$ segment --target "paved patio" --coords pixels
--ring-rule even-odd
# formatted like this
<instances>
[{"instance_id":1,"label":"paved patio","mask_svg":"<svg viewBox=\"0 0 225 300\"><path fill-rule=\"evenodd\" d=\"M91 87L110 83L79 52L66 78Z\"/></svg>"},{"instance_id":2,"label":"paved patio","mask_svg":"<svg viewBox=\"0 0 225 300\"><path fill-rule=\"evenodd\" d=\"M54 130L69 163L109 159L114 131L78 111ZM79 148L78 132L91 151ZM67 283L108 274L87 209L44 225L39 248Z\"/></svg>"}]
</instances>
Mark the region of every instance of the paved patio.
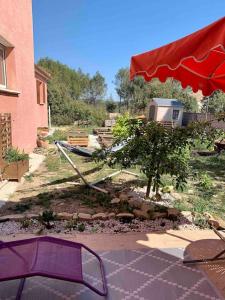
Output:
<instances>
[{"instance_id":1,"label":"paved patio","mask_svg":"<svg viewBox=\"0 0 225 300\"><path fill-rule=\"evenodd\" d=\"M212 231L187 231L181 232L172 230L166 233L162 233L146 234L142 233L132 234L102 235L92 234L94 235L81 234L74 236L56 236L73 240L79 240L100 253L105 266L109 291L109 296L106 298L97 296L87 288L82 285L38 277L29 279L26 282L22 299L26 299L71 300L75 299L82 300L98 300L102 299L119 300L131 300L135 299L150 300L167 300L178 299L182 300L221 299L224 292L224 286L225 264L220 263L220 267L214 265L207 271L208 276L205 276L201 269L194 267L187 267L182 264L183 255L191 254L194 257L198 257L204 253L204 249L212 249L205 252L206 255L210 255L210 250L213 254L223 246ZM84 266L83 265L86 279L97 287L101 289L101 281L98 266L94 258L85 253ZM13 300L18 286L18 281L0 283L0 300ZM206 247L209 238L211 239L210 247ZM29 237L27 236L18 236L13 239ZM217 292L214 287L216 285L221 291ZM12 237L7 237L7 240L12 239Z\"/></svg>"}]
</instances>

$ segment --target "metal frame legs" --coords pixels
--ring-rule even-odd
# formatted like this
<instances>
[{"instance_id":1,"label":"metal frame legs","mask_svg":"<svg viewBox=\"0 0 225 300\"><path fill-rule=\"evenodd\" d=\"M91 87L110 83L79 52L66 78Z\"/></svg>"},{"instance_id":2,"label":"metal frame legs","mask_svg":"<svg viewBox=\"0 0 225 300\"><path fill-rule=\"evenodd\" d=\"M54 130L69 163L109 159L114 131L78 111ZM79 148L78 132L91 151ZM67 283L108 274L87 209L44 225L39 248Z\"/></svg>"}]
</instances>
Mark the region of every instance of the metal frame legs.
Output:
<instances>
[{"instance_id":1,"label":"metal frame legs","mask_svg":"<svg viewBox=\"0 0 225 300\"><path fill-rule=\"evenodd\" d=\"M17 292L16 299L14 300L20 300L22 295L23 290L26 278L22 278L20 281L20 282Z\"/></svg>"}]
</instances>

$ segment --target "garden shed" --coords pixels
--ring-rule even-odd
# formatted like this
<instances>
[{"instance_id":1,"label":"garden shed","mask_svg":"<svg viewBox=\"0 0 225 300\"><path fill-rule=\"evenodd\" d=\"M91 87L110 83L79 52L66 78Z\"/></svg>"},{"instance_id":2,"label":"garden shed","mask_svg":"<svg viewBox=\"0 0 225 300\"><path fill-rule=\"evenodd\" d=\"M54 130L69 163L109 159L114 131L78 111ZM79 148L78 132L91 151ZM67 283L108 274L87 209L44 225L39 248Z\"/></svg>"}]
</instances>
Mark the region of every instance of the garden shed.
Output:
<instances>
[{"instance_id":1,"label":"garden shed","mask_svg":"<svg viewBox=\"0 0 225 300\"><path fill-rule=\"evenodd\" d=\"M155 98L153 98L148 107L148 117L147 117L149 121L157 121L165 125L170 126L182 126L183 110L184 109L183 105L179 100L175 99Z\"/></svg>"}]
</instances>

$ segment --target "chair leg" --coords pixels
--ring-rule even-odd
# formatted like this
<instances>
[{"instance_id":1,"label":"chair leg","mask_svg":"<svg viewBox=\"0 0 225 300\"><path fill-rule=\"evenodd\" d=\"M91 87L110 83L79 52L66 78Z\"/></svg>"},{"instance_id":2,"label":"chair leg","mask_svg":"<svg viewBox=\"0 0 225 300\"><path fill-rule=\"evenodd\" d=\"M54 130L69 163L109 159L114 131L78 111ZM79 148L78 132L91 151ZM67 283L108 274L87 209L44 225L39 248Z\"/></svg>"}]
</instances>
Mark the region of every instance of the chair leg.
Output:
<instances>
[{"instance_id":1,"label":"chair leg","mask_svg":"<svg viewBox=\"0 0 225 300\"><path fill-rule=\"evenodd\" d=\"M19 287L17 291L16 299L14 300L20 300L22 295L23 290L26 278L22 278L20 281Z\"/></svg>"},{"instance_id":2,"label":"chair leg","mask_svg":"<svg viewBox=\"0 0 225 300\"><path fill-rule=\"evenodd\" d=\"M185 261L184 259L183 264L194 264L205 263L209 263L219 261L225 261L225 257L221 257L225 252L225 250L222 251L218 254L215 256L211 258L201 259L191 260Z\"/></svg>"}]
</instances>

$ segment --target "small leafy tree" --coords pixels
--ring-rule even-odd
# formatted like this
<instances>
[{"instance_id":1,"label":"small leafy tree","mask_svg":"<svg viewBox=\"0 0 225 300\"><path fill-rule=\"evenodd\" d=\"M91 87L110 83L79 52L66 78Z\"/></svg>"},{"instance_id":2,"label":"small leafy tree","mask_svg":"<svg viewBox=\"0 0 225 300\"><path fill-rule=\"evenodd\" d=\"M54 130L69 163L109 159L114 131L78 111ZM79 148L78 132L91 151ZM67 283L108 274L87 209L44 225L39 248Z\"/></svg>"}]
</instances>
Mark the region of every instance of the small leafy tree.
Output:
<instances>
[{"instance_id":1,"label":"small leafy tree","mask_svg":"<svg viewBox=\"0 0 225 300\"><path fill-rule=\"evenodd\" d=\"M158 195L162 175L169 174L176 181L176 187L182 187L186 182L189 172L190 149L194 146L194 141L197 139L203 142L211 143L218 137L219 132L211 127L210 123L206 122L202 123L193 123L185 128L166 128L159 123L153 121L146 124L139 120L134 119L128 120L126 116L122 119L118 119L118 124L113 131L116 138L116 143L120 143L122 142L126 145L120 150L113 153L108 153L108 157L107 161L111 164L118 164L118 163L124 167L130 167L135 165L139 165L142 171L146 176L148 180L146 195L148 198L152 186L154 191Z\"/></svg>"}]
</instances>

